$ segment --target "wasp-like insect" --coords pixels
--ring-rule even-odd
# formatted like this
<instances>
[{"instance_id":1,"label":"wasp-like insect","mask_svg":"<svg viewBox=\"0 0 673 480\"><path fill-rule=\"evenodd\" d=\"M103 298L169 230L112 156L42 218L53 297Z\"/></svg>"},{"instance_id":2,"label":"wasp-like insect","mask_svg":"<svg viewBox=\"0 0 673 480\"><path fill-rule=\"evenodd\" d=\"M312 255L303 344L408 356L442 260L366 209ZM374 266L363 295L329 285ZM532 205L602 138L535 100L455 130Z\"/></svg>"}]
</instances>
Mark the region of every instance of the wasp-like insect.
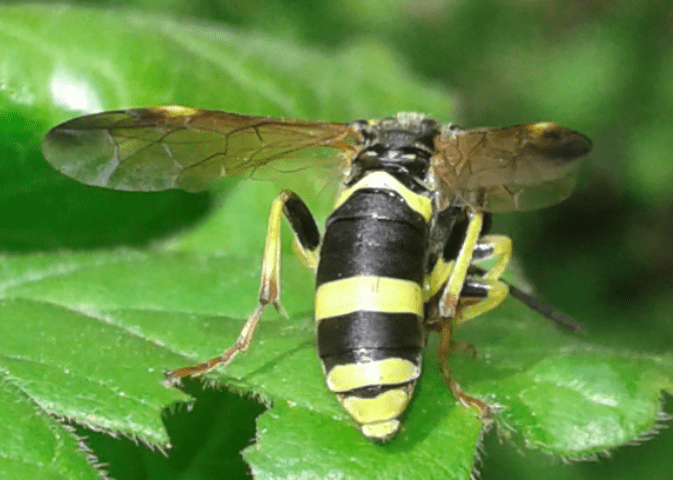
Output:
<instances>
[{"instance_id":1,"label":"wasp-like insect","mask_svg":"<svg viewBox=\"0 0 673 480\"><path fill-rule=\"evenodd\" d=\"M385 441L393 437L400 428L400 418L410 401L421 370L421 353L428 330L440 333L439 353L445 379L460 402L488 413L488 404L463 392L450 373L448 357L453 345L452 330L457 324L493 309L506 298L510 287L500 279L511 255L511 240L504 236L487 234L489 213L534 209L557 203L570 194L578 159L590 151L592 144L585 136L551 122L497 128L460 129L416 113L402 113L380 120L360 120L349 123L328 123L244 115L172 106L106 112L72 119L48 131L42 149L47 160L62 173L83 183L117 190L152 191L176 188L194 192L206 189L221 178L240 171L251 171L290 159L303 159L308 164L327 161L344 169L340 190L322 235L306 204L293 191L283 190L272 204L262 265L259 302L245 324L235 344L207 362L169 372L168 381L201 374L228 363L240 352L248 350L264 308L271 303L280 310L280 220L284 214L294 233L295 250L304 264L316 274L315 315L318 349L328 386L368 438ZM494 267L484 271L472 263L493 256ZM534 309L542 307L523 297ZM560 321L556 313L546 315Z\"/></svg>"}]
</instances>

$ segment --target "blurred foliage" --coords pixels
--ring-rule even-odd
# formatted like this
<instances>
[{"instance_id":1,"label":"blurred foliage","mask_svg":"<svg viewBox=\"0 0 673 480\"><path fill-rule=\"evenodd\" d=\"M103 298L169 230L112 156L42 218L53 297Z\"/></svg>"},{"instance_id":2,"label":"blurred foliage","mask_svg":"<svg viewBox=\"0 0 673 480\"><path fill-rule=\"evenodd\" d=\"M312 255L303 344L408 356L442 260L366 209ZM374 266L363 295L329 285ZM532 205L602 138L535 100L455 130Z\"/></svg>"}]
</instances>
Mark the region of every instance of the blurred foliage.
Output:
<instances>
[{"instance_id":1,"label":"blurred foliage","mask_svg":"<svg viewBox=\"0 0 673 480\"><path fill-rule=\"evenodd\" d=\"M586 133L596 144L576 194L561 207L524 215L513 214L496 219L496 228L513 236L527 273L549 301L581 316L596 317L611 328L632 329L637 346L651 345L647 328L643 328L642 318L654 313L658 324L665 323L668 307L673 307L673 254L669 244L673 234L673 161L669 161L673 124L669 118L673 106L673 6L667 2L627 1L585 1L579 2L515 0L425 0L414 2L387 0L304 2L290 0L180 1L168 2L174 14L204 18L330 49L364 38L385 44L402 55L416 71L458 92L461 103L459 118L446 118L465 126L514 124L548 119ZM168 3L151 0L75 2L103 7L120 6L164 13ZM672 337L653 336L661 349L671 345ZM582 277L582 283L569 280Z\"/></svg>"},{"instance_id":2,"label":"blurred foliage","mask_svg":"<svg viewBox=\"0 0 673 480\"><path fill-rule=\"evenodd\" d=\"M460 118L443 118L466 126L511 124L549 119L581 131L593 139L595 147L574 196L558 208L497 218L494 230L511 235L523 269L545 299L587 323L590 337L599 337L604 344L653 351L670 351L673 339L673 249L673 164L671 156L673 93L673 6L670 2L618 1L450 0L380 0L313 2L290 0L245 0L223 1L200 0L77 2L107 8L112 6L209 19L331 50L361 39L384 44L400 54L420 75L457 91L461 99ZM618 471L599 465L558 466L559 478L637 478L667 477L673 466L670 456L673 440L670 434L658 437L645 447L620 449L621 464L631 468ZM500 478L503 470L518 478L538 478L538 474L526 473L527 461L489 438L487 452L504 448L505 454L486 455L484 478ZM631 345L623 345L613 332L632 337Z\"/></svg>"}]
</instances>

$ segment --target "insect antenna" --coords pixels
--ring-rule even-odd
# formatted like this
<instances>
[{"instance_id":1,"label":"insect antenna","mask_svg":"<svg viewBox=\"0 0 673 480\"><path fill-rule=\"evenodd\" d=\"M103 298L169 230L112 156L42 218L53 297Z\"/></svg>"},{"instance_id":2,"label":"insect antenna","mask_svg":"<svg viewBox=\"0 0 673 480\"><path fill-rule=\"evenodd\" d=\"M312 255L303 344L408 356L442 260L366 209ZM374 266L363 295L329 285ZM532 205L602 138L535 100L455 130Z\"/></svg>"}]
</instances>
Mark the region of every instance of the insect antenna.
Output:
<instances>
[{"instance_id":1,"label":"insect antenna","mask_svg":"<svg viewBox=\"0 0 673 480\"><path fill-rule=\"evenodd\" d=\"M509 286L509 294L514 298L520 301L533 310L541 314L561 328L572 333L586 333L585 327L579 322L569 315L555 308L536 297L501 279L505 283ZM473 266L471 270L482 275L486 273L486 270L480 267Z\"/></svg>"}]
</instances>

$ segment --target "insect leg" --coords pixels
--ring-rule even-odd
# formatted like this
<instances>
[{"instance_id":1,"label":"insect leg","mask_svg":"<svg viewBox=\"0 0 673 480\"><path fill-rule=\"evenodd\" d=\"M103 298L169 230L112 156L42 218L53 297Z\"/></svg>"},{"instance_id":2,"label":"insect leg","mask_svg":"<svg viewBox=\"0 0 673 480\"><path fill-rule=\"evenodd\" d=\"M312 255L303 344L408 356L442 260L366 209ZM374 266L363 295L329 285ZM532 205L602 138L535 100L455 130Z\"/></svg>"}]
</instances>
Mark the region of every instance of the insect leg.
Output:
<instances>
[{"instance_id":1,"label":"insect leg","mask_svg":"<svg viewBox=\"0 0 673 480\"><path fill-rule=\"evenodd\" d=\"M508 285L498 280L484 279L477 279L468 277L461 292L461 299L459 305L460 314L455 317L454 326L483 314L497 307L507 296L509 292Z\"/></svg>"},{"instance_id":2,"label":"insect leg","mask_svg":"<svg viewBox=\"0 0 673 480\"><path fill-rule=\"evenodd\" d=\"M509 292L509 285L499 280L511 257L512 251L512 243L508 237L500 235L489 235L481 238L476 244L473 251L472 261L478 261L490 258L498 258L497 263L490 269L478 275L467 275L461 290L459 305L460 315L454 320L454 325L476 317L491 310L499 305L507 296Z\"/></svg>"},{"instance_id":3,"label":"insect leg","mask_svg":"<svg viewBox=\"0 0 673 480\"><path fill-rule=\"evenodd\" d=\"M448 259L444 259L450 266L447 279L439 302L439 315L443 318L453 318L455 315L462 287L472 260L473 252L478 241L482 229L483 221L483 212L467 211L469 222L465 234L463 242L456 258L454 262L448 262Z\"/></svg>"},{"instance_id":4,"label":"insect leg","mask_svg":"<svg viewBox=\"0 0 673 480\"><path fill-rule=\"evenodd\" d=\"M488 404L477 398L469 395L464 392L457 381L452 377L449 361L449 356L452 350L456 349L456 343L452 339L453 328L454 324L452 318L444 318L442 324L440 332L440 342L438 355L441 363L443 377L444 381L448 384L454 395L464 406L468 407L475 406L480 412L480 418L487 419L490 412L490 408ZM469 350L471 344L466 344Z\"/></svg>"},{"instance_id":5,"label":"insect leg","mask_svg":"<svg viewBox=\"0 0 673 480\"><path fill-rule=\"evenodd\" d=\"M220 355L197 365L180 368L168 373L165 382L172 385L186 376L197 376L208 372L221 365L228 365L239 352L245 352L249 347L263 311L269 304L273 304L278 311L283 313L280 301L280 271L281 241L280 232L282 214L286 217L294 233L294 250L302 262L314 271L317 264L320 235L316 222L305 203L293 192L285 189L273 202L269 218L266 241L263 258L258 304L244 325L236 342Z\"/></svg>"},{"instance_id":6,"label":"insect leg","mask_svg":"<svg viewBox=\"0 0 673 480\"><path fill-rule=\"evenodd\" d=\"M479 261L490 258L498 258L497 264L491 268L487 270L485 274L481 274L482 277L488 279L499 279L510 260L512 255L512 243L510 238L503 235L486 235L481 237L475 246L473 254L472 261Z\"/></svg>"},{"instance_id":7,"label":"insect leg","mask_svg":"<svg viewBox=\"0 0 673 480\"><path fill-rule=\"evenodd\" d=\"M436 313L437 319L432 321L433 327L439 331L440 335L439 357L445 382L449 385L455 397L466 407L474 406L479 409L481 418L486 419L490 411L488 404L479 399L466 394L452 375L449 362L449 355L457 346L463 346L476 356L476 350L472 344L460 344L452 340L454 326L467 319L466 315L479 314L476 310L464 310L468 307L462 300L463 295L470 292L465 290L465 284L470 266L476 250L480 259L501 254L501 260L494 268L497 275L501 273L509 258L502 260L506 255L507 249L498 244L498 248L489 249L490 243L481 244L479 236L483 226L483 213L468 211L468 222L455 260L450 259L453 251L450 246L451 239L447 239L447 245L444 252L444 258L439 259L428 278L426 289L430 298L441 291ZM497 301L497 295L493 301Z\"/></svg>"},{"instance_id":8,"label":"insect leg","mask_svg":"<svg viewBox=\"0 0 673 480\"><path fill-rule=\"evenodd\" d=\"M454 342L451 338L454 326L487 312L499 305L507 296L509 291L508 285L499 280L511 256L511 240L507 237L496 235L482 237L474 247L471 261L499 257L496 265L479 276L470 275L465 277L461 290L456 313L453 318L443 319L440 340L439 356L441 361L444 379L448 383L454 394L465 406L475 406L480 410L482 419L487 418L489 411L489 406L485 402L464 393L460 386L451 375L448 359L449 354L459 345L469 350L476 356L476 349L473 345Z\"/></svg>"}]
</instances>

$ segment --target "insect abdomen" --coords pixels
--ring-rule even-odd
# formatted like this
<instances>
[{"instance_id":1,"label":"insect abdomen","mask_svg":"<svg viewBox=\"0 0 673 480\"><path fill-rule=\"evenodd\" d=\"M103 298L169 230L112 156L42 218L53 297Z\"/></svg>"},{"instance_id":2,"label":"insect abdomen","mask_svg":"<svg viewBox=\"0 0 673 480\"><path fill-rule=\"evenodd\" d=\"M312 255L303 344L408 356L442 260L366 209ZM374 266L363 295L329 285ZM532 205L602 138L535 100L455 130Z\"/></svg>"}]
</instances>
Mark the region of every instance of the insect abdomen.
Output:
<instances>
[{"instance_id":1,"label":"insect abdomen","mask_svg":"<svg viewBox=\"0 0 673 480\"><path fill-rule=\"evenodd\" d=\"M388 440L399 430L399 417L408 405L421 370L421 351L423 344L422 314L423 310L424 247L430 206L428 199L412 192L388 174L379 171L373 176L384 177L385 188L373 186L365 178L358 183L366 186L352 188L328 220L321 250L316 282L316 320L318 324L318 347L329 389L337 394L338 400L360 425L364 434L373 439ZM420 212L411 207L407 201L410 196L427 211ZM404 189L403 196L397 189Z\"/></svg>"}]
</instances>

